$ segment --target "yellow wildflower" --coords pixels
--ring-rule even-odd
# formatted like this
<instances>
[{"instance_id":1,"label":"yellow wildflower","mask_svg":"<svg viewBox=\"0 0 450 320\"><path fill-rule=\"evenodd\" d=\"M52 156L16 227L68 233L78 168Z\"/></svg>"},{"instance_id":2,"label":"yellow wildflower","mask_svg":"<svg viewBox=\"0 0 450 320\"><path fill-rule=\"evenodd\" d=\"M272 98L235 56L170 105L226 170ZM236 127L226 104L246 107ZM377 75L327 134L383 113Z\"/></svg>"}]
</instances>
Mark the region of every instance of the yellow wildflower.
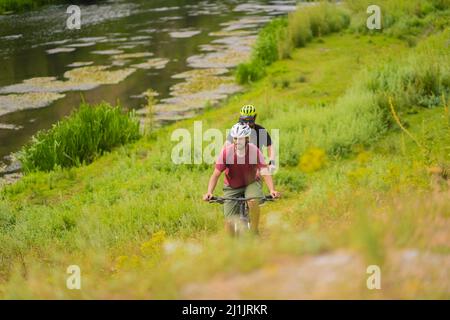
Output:
<instances>
[{"instance_id":1,"label":"yellow wildflower","mask_svg":"<svg viewBox=\"0 0 450 320\"><path fill-rule=\"evenodd\" d=\"M304 172L308 173L320 170L322 168L323 168L326 163L326 154L324 150L317 148L310 148L301 156L299 164L300 169Z\"/></svg>"}]
</instances>

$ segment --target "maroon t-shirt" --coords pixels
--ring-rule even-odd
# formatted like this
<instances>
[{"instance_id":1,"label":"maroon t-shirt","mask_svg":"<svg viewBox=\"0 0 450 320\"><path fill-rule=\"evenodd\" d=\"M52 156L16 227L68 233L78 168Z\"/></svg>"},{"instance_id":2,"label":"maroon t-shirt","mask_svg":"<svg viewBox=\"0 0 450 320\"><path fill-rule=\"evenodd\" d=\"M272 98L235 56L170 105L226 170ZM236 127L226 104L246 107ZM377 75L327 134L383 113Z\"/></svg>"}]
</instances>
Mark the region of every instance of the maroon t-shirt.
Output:
<instances>
[{"instance_id":1,"label":"maroon t-shirt","mask_svg":"<svg viewBox=\"0 0 450 320\"><path fill-rule=\"evenodd\" d=\"M235 146L232 144L225 146L222 150L216 162L215 168L221 172L225 171L225 177L224 184L233 188L240 188L248 185L259 179L259 170L267 166L263 155L259 149L253 143L247 143L245 156L239 157L235 151Z\"/></svg>"}]
</instances>

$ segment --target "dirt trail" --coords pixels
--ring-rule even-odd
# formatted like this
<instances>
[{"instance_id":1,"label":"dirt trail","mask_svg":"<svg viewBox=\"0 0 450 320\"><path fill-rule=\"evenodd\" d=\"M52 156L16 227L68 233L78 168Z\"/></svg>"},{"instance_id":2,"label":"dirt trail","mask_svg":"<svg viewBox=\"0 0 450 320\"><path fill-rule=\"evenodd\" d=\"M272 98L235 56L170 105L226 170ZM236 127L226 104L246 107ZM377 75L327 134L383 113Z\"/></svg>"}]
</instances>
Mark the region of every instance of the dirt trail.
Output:
<instances>
[{"instance_id":1,"label":"dirt trail","mask_svg":"<svg viewBox=\"0 0 450 320\"><path fill-rule=\"evenodd\" d=\"M227 277L219 277L206 284L191 284L182 291L183 298L196 299L307 299L332 297L330 288L339 288L339 296L344 297L351 297L353 292L358 291L362 284L360 280L364 275L365 270L363 260L356 255L345 251L330 253L296 259L288 259L271 263L260 269L247 274L238 274Z\"/></svg>"},{"instance_id":2,"label":"dirt trail","mask_svg":"<svg viewBox=\"0 0 450 320\"><path fill-rule=\"evenodd\" d=\"M388 255L387 263L381 268L382 290L368 290L366 284L367 279L370 275L366 273L367 266L362 257L355 253L348 251L339 250L314 256L308 256L296 259L292 258L279 260L247 274L239 274L228 276L219 276L207 283L190 284L182 290L181 295L183 299L224 299L228 300L245 299L347 299L370 298L420 298L420 294L431 294L440 288L440 298L443 294L450 297L450 284L447 279L450 275L450 257L446 255L424 253L417 250L406 250L394 252ZM384 288L389 289L389 295L384 295Z\"/></svg>"}]
</instances>

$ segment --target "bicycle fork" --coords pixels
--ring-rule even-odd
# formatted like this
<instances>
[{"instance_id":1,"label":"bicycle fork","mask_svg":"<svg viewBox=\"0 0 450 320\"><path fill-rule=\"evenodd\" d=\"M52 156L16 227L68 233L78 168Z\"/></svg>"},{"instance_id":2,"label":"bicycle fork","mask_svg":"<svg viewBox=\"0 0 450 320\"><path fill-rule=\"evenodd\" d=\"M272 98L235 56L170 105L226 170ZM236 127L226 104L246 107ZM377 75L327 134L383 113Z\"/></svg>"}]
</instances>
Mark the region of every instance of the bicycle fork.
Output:
<instances>
[{"instance_id":1,"label":"bicycle fork","mask_svg":"<svg viewBox=\"0 0 450 320\"><path fill-rule=\"evenodd\" d=\"M250 216L249 207L247 201L245 201L241 203L240 214L240 221L241 223L245 223L248 229L250 229Z\"/></svg>"}]
</instances>

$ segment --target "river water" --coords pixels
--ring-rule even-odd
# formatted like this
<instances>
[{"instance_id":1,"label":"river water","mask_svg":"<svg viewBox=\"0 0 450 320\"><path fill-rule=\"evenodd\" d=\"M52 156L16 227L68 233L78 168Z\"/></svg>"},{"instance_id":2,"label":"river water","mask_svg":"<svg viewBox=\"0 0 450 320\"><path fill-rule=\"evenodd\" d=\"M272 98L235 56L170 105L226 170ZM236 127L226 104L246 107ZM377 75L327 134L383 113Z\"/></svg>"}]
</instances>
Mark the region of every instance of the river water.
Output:
<instances>
[{"instance_id":1,"label":"river water","mask_svg":"<svg viewBox=\"0 0 450 320\"><path fill-rule=\"evenodd\" d=\"M155 120L161 123L191 117L208 103L214 103L241 89L234 82L230 72L240 62L247 58L259 28L275 16L285 14L295 8L295 1L242 1L238 0L220 1L158 0L151 1L125 0L121 1L100 1L90 5L81 5L81 30L70 30L66 28L67 5L48 6L36 11L16 15L0 16L0 158L19 149L39 130L48 128L76 108L83 99L90 103L106 101L115 105L118 101L125 108L136 108L145 120L145 91L152 89L158 102L153 111Z\"/></svg>"}]
</instances>

